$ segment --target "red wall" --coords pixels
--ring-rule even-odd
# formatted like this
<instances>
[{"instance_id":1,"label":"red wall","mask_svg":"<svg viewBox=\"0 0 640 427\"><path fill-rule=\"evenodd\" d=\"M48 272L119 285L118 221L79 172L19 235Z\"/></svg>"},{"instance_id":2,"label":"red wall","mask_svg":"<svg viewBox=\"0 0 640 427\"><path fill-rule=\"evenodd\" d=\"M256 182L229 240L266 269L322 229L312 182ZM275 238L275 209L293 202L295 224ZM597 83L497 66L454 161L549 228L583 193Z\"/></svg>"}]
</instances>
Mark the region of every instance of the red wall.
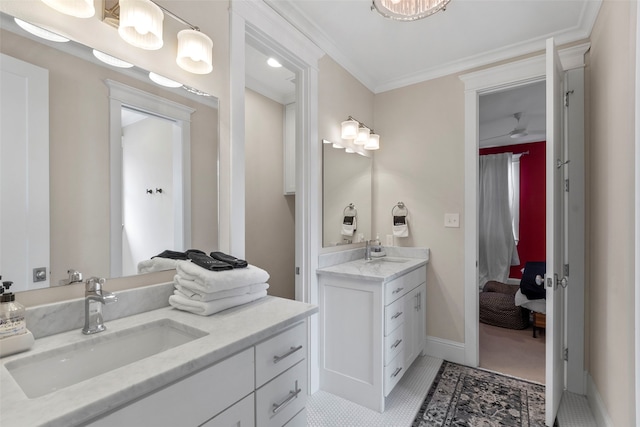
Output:
<instances>
[{"instance_id":1,"label":"red wall","mask_svg":"<svg viewBox=\"0 0 640 427\"><path fill-rule=\"evenodd\" d=\"M546 201L545 154L546 142L538 142L483 149L478 150L481 155L511 152L515 154L528 151L529 153L522 156L520 160L520 236L518 250L521 266L511 266L510 277L520 279L522 275L521 270L527 261L543 261L547 258L545 250L546 244L546 228L545 223Z\"/></svg>"}]
</instances>

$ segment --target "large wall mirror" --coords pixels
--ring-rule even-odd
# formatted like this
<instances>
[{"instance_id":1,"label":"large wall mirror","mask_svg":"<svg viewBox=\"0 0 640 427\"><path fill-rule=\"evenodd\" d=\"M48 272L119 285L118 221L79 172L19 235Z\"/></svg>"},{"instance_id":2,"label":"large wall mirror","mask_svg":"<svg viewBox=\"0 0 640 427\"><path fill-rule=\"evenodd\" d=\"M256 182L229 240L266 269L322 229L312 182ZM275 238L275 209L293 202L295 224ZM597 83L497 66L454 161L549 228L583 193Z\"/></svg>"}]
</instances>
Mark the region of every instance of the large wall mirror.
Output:
<instances>
[{"instance_id":1,"label":"large wall mirror","mask_svg":"<svg viewBox=\"0 0 640 427\"><path fill-rule=\"evenodd\" d=\"M62 285L69 276L69 270L79 271L85 276L115 277L137 274L136 260L152 257L165 249L182 250L192 247L215 250L218 242L218 169L218 99L190 86L170 89L151 82L146 71L136 66L125 69L104 65L94 57L89 47L73 41L59 44L41 41L16 26L12 16L2 14L0 25L0 54L45 71L48 87L45 93L48 103L40 109L43 119L34 126L46 135L46 146L34 152L4 133L11 116L4 113L21 105L5 96L18 96L6 83L4 67L9 65L9 60L2 60L3 73L2 102L3 114L2 169L2 250L0 254L0 273L4 280L13 280L15 291ZM14 183L3 174L11 170L4 152L7 147L24 154L29 162L34 154L49 155L40 161L43 180L35 189L17 179ZM150 100L161 100L183 112L184 116L175 118L165 109L136 104L118 97L120 108L114 111L114 92L131 91ZM113 185L121 185L122 232L119 250L113 251ZM122 139L122 163L114 180L111 139L117 131ZM24 260L23 250L39 246L43 249L39 259L33 263ZM7 207L5 191L14 192L12 200L23 200L27 206L24 214L18 212L25 206ZM38 209L38 205L49 212L35 220L31 219ZM29 198L38 188L47 190L41 196ZM118 263L113 260L114 252L123 257ZM181 199L186 206L175 206Z\"/></svg>"},{"instance_id":2,"label":"large wall mirror","mask_svg":"<svg viewBox=\"0 0 640 427\"><path fill-rule=\"evenodd\" d=\"M370 153L363 155L356 153L351 153L342 148L335 148L332 142L327 141L323 146L323 248L363 242L372 238L372 158ZM346 224L345 217L352 217L355 216L355 224Z\"/></svg>"}]
</instances>

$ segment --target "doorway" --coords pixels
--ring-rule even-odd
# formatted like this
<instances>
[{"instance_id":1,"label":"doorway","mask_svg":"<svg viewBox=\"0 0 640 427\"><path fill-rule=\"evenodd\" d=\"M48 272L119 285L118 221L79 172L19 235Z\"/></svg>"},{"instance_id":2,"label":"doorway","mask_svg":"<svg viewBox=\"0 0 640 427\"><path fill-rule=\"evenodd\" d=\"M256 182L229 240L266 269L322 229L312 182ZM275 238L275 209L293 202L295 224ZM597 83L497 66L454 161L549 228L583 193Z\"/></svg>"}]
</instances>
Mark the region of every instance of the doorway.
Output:
<instances>
[{"instance_id":1,"label":"doorway","mask_svg":"<svg viewBox=\"0 0 640 427\"><path fill-rule=\"evenodd\" d=\"M479 127L479 206L478 210L479 238L479 269L481 293L479 297L479 367L543 384L545 383L545 336L540 320L544 318L544 299L530 300L520 291L520 282L527 262L544 262L546 258L545 243L545 146L546 130L545 81L480 95L478 115ZM537 326L534 333L534 320Z\"/></svg>"}]
</instances>

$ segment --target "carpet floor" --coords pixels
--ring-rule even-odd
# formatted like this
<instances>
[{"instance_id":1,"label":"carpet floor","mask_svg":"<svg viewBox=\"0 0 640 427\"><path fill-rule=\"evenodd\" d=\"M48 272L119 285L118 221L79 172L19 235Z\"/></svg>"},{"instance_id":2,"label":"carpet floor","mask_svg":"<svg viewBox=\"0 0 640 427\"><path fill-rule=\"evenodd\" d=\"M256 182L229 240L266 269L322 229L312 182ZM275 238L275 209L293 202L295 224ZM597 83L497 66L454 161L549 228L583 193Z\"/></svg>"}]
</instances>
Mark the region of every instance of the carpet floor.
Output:
<instances>
[{"instance_id":1,"label":"carpet floor","mask_svg":"<svg viewBox=\"0 0 640 427\"><path fill-rule=\"evenodd\" d=\"M541 427L545 425L544 421L545 389L542 385L505 376L479 369L472 368L445 361L442 365L428 394L411 427L431 427L464 426L483 427L504 426Z\"/></svg>"}]
</instances>

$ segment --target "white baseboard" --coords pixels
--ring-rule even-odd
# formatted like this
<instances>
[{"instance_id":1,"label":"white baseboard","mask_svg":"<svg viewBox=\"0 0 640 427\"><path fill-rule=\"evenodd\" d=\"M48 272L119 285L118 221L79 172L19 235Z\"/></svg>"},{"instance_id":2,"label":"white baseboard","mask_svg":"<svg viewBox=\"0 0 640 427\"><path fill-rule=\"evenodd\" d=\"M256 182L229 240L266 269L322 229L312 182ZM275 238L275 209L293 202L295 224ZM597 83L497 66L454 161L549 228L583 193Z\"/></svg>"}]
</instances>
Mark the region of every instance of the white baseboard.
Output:
<instances>
[{"instance_id":1,"label":"white baseboard","mask_svg":"<svg viewBox=\"0 0 640 427\"><path fill-rule=\"evenodd\" d=\"M595 418L597 425L601 427L613 427L614 425L610 417L600 394L590 374L587 374L587 398L591 410Z\"/></svg>"},{"instance_id":2,"label":"white baseboard","mask_svg":"<svg viewBox=\"0 0 640 427\"><path fill-rule=\"evenodd\" d=\"M464 344L462 343L439 338L431 336L427 336L426 341L425 353L429 356L460 364L464 364L465 356Z\"/></svg>"}]
</instances>

